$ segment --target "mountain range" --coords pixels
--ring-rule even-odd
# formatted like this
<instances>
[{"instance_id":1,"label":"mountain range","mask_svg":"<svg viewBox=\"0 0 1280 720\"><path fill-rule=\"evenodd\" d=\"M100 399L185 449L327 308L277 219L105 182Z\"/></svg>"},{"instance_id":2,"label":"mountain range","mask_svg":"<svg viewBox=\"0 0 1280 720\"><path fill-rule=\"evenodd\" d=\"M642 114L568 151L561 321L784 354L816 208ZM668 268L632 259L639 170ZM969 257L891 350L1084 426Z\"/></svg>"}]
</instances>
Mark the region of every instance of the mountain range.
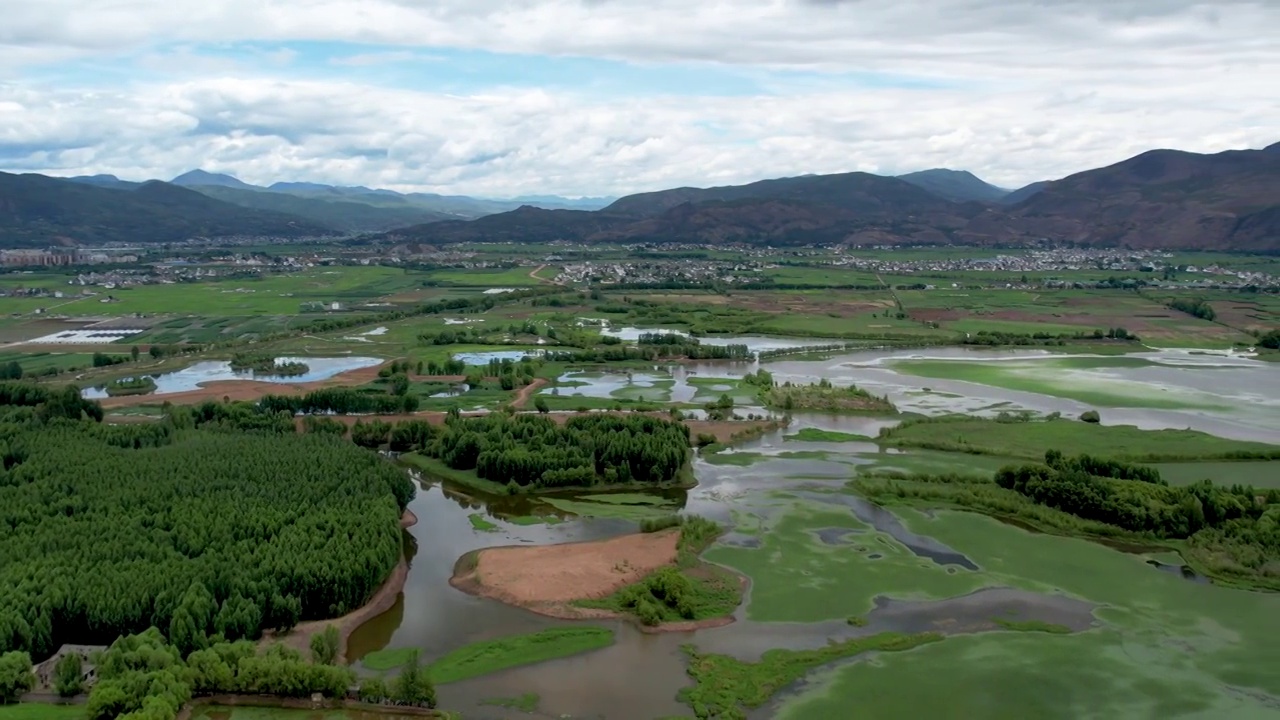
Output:
<instances>
[{"instance_id":1,"label":"mountain range","mask_svg":"<svg viewBox=\"0 0 1280 720\"><path fill-rule=\"evenodd\" d=\"M1065 242L1101 246L1266 251L1280 251L1280 142L1262 150L1238 150L1208 155L1156 149L1116 164L1008 192L964 171L932 169L892 178L860 172L772 179L741 185L706 188L684 187L611 199L538 196L500 200L283 181L267 187L249 185L229 175L194 170L166 182L133 183L106 174L62 179L0 173L0 247L175 241L188 238L242 235L289 238L364 234L372 240L400 244L434 245L479 241L683 242L700 243L899 245L946 244L1020 246Z\"/></svg>"},{"instance_id":2,"label":"mountain range","mask_svg":"<svg viewBox=\"0 0 1280 720\"><path fill-rule=\"evenodd\" d=\"M596 212L550 211L527 207L466 222L444 221L391 231L381 238L388 242L427 245L522 238L530 241L744 243L779 245L783 244L1032 246L1056 243L1117 247L1280 252L1280 146L1279 142L1264 149L1204 154L1155 149L1122 162L1009 192L987 184L968 173L933 170L895 178L862 173L800 176L725 187L675 189L627 196Z\"/></svg>"}]
</instances>

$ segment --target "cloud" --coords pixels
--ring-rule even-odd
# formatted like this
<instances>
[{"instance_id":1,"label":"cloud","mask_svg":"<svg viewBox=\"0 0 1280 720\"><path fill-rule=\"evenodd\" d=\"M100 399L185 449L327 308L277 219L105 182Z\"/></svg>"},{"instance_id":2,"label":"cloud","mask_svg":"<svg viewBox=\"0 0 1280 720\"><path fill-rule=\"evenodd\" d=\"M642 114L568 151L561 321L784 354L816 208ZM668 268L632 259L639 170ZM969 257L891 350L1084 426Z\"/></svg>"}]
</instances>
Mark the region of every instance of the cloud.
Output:
<instances>
[{"instance_id":1,"label":"cloud","mask_svg":"<svg viewBox=\"0 0 1280 720\"><path fill-rule=\"evenodd\" d=\"M292 179L494 195L553 192L592 195L856 169L895 173L940 166L968 169L997 184L1014 186L1117 161L1155 146L1207 151L1269 144L1280 138L1280 48L1268 28L1280 27L1280 1L1044 0L1014 3L991 0L593 0L288 0L167 0L43 0L37 3L0 2L0 143L7 168L72 174L109 171L132 177L170 176L194 167L233 172L250 183ZM675 96L657 86L601 95L590 82L513 85L491 77L448 94L379 80L379 72L432 60L431 73L467 75L465 63L440 60L449 49L599 59L687 74L692 89ZM166 75L79 83L43 79L75 57L85 63L123 60ZM728 72L751 78L758 93L715 94L706 78ZM299 40L327 47L321 73L289 46ZM528 61L510 58L513 78Z\"/></svg>"}]
</instances>

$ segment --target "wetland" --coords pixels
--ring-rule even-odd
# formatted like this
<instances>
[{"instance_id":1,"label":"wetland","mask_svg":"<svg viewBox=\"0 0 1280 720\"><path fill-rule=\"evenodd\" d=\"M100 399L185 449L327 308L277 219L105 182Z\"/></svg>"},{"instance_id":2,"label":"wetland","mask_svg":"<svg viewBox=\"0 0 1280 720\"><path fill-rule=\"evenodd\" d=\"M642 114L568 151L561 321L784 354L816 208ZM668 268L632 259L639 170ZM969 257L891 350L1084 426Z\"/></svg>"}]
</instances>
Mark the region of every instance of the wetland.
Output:
<instances>
[{"instance_id":1,"label":"wetland","mask_svg":"<svg viewBox=\"0 0 1280 720\"><path fill-rule=\"evenodd\" d=\"M587 623L611 630L614 643L574 655L510 668L438 686L441 706L474 718L527 718L526 710L490 701L536 695L535 717L644 719L693 716L699 707L756 718L840 718L855 703L867 717L971 716L1022 717L1268 717L1280 713L1280 679L1265 668L1280 666L1280 652L1259 629L1273 626L1280 596L1207 582L1167 548L1117 545L1046 533L979 514L941 506L876 504L861 496L849 481L857 477L956 472L989 479L1000 467L1032 455L1015 449L982 454L882 445L879 434L901 422L896 417L794 413L790 425L693 460L696 487L641 493L568 493L545 497L491 495L422 474L410 510L423 520L405 531L410 573L394 607L354 631L347 652L359 670L361 657L399 648L419 648L427 664L465 645ZM459 558L485 548L607 540L635 533L641 520L673 512L710 518L728 530L701 555L706 562L747 578L745 593L729 625L652 635L628 619L565 620L458 591L449 582ZM1083 406L1075 399L966 381L951 385L893 370L892 352L843 354L815 360L778 360L764 364L779 380L845 382L876 388L922 416L969 410L992 419L1002 411L1069 412ZM1254 407L1125 407L1122 400L1103 409L1103 423L1141 419L1140 427L1197 430L1206 446L1276 439L1277 408L1267 402ZM1276 461L1157 462L1172 485L1210 478L1220 484L1275 478ZM1279 380L1275 366L1230 358L1214 369L1226 394L1244 395ZM731 389L756 363L686 363L678 373ZM1010 356L1031 363L1023 353L945 351L963 363ZM671 374L631 378L651 392ZM714 682L689 668L706 666L731 680ZM1014 687L992 687L991 677L1017 677ZM1118 443L1148 442L1137 429L1113 428L1134 435ZM598 378L580 374L565 378L589 388ZM608 394L626 386L625 378L608 377ZM743 462L717 464L720 455L743 455ZM1109 373L1149 368L1106 364ZM1190 382L1173 388L1175 396L1196 390ZM1163 355L1176 372L1181 360ZM1105 434L1106 424L1084 430Z\"/></svg>"}]
</instances>

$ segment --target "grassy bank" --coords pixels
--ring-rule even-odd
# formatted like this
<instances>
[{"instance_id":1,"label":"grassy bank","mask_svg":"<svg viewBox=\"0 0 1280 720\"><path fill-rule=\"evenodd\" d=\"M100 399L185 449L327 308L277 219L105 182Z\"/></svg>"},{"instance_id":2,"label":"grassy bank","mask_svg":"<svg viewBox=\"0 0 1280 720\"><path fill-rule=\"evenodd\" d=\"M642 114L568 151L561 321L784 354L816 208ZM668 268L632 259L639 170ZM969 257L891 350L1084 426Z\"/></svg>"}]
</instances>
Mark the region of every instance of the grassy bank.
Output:
<instances>
[{"instance_id":1,"label":"grassy bank","mask_svg":"<svg viewBox=\"0 0 1280 720\"><path fill-rule=\"evenodd\" d=\"M668 516L651 520L651 529L680 525L681 535L677 547L677 564L657 570L638 582L627 586L604 598L580 600L573 604L583 607L610 610L636 619L646 626L656 626L665 623L703 621L730 616L742 600L742 588L737 576L725 570L702 562L698 557L724 530L705 518Z\"/></svg>"},{"instance_id":2,"label":"grassy bank","mask_svg":"<svg viewBox=\"0 0 1280 720\"><path fill-rule=\"evenodd\" d=\"M1062 419L1003 422L998 420L957 416L907 421L898 426L881 430L879 441L883 446L927 449L1037 460L1042 459L1046 450L1054 449L1070 455L1084 454L1134 462L1173 462L1182 461L1280 459L1280 445L1225 439L1194 430L1143 430L1133 426L1108 426Z\"/></svg>"},{"instance_id":3,"label":"grassy bank","mask_svg":"<svg viewBox=\"0 0 1280 720\"><path fill-rule=\"evenodd\" d=\"M683 647L689 660L688 672L696 684L681 691L680 699L689 704L698 718L721 718L744 717L747 709L760 707L783 688L800 679L817 667L868 652L890 652L907 650L944 639L942 635L935 633L908 635L896 633L883 633L832 644L820 649L803 651L771 650L764 653L759 662L749 663L724 655L699 653L692 645Z\"/></svg>"},{"instance_id":4,"label":"grassy bank","mask_svg":"<svg viewBox=\"0 0 1280 720\"><path fill-rule=\"evenodd\" d=\"M615 637L611 629L595 626L575 626L550 629L530 634L512 636L470 644L450 652L427 667L428 676L437 684L445 684L483 675L505 669L574 655L606 647L613 644Z\"/></svg>"}]
</instances>

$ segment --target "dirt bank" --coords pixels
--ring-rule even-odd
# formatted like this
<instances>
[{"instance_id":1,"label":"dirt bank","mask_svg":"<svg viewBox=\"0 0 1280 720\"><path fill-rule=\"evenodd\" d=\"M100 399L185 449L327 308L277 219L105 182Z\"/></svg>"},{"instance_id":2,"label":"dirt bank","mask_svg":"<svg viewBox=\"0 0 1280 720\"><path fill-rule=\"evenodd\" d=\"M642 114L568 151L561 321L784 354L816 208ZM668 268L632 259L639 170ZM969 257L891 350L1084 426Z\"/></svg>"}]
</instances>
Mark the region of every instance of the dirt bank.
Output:
<instances>
[{"instance_id":1,"label":"dirt bank","mask_svg":"<svg viewBox=\"0 0 1280 720\"><path fill-rule=\"evenodd\" d=\"M456 564L450 585L467 593L496 600L546 616L565 619L616 618L619 614L608 610L576 607L572 601L606 597L625 586L638 582L655 570L676 563L679 529L672 529L661 532L632 534L604 540L540 546L508 546L483 549L464 555ZM708 620L673 623L643 629L651 632L684 631L727 624L733 620L727 617Z\"/></svg>"},{"instance_id":2,"label":"dirt bank","mask_svg":"<svg viewBox=\"0 0 1280 720\"><path fill-rule=\"evenodd\" d=\"M404 587L409 567L407 562L402 556L391 574L365 605L338 618L300 623L285 636L277 636L273 633L266 633L260 642L263 646L279 641L309 657L311 637L333 624L339 631L340 641L338 658L340 662L345 662L348 638L355 629L370 619L391 608ZM400 522L402 528L408 528L417 523L418 519L412 512L405 510Z\"/></svg>"}]
</instances>

